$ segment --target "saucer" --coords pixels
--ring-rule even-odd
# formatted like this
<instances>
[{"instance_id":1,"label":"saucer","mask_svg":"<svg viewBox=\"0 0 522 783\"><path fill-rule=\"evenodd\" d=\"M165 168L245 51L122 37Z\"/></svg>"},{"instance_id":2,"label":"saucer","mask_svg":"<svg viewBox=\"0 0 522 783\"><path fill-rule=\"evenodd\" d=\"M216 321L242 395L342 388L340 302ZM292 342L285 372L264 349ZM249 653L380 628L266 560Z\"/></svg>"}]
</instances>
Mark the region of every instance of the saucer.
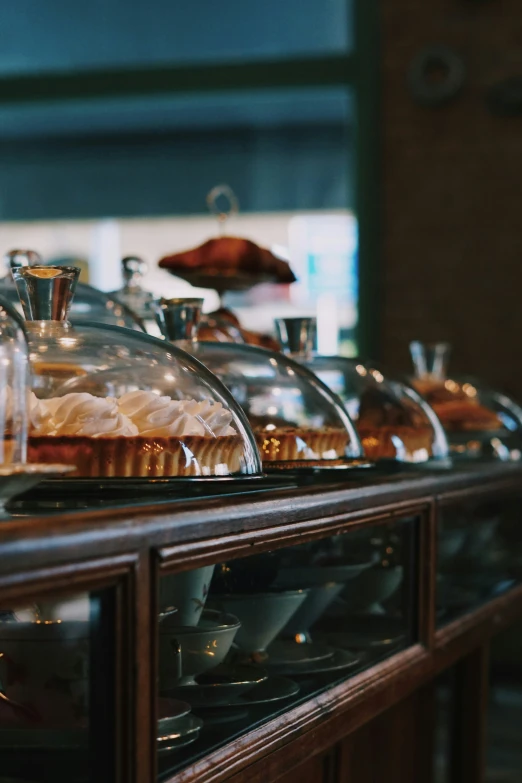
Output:
<instances>
[{"instance_id":1,"label":"saucer","mask_svg":"<svg viewBox=\"0 0 522 783\"><path fill-rule=\"evenodd\" d=\"M219 710L225 709L237 711L240 710L244 711L248 707L267 704L287 699L296 696L300 690L300 686L292 680L285 677L274 676L270 676L261 683L250 690L234 699L225 705L220 705ZM212 706L208 708L211 713L218 710ZM206 718L204 723L207 724Z\"/></svg>"},{"instance_id":2,"label":"saucer","mask_svg":"<svg viewBox=\"0 0 522 783\"><path fill-rule=\"evenodd\" d=\"M158 700L158 712L159 716L158 725L162 724L162 721L168 721L177 720L191 712L191 707L189 703L179 700L161 697Z\"/></svg>"},{"instance_id":3,"label":"saucer","mask_svg":"<svg viewBox=\"0 0 522 783\"><path fill-rule=\"evenodd\" d=\"M294 697L298 694L300 689L299 685L290 679L283 677L272 676L268 678L263 682L239 698L238 703L252 705L258 705L271 703Z\"/></svg>"},{"instance_id":4,"label":"saucer","mask_svg":"<svg viewBox=\"0 0 522 783\"><path fill-rule=\"evenodd\" d=\"M318 644L311 642L305 642L301 644L291 639L276 639L267 649L268 656L267 664L271 666L299 666L326 660L332 657L334 649L324 644Z\"/></svg>"},{"instance_id":5,"label":"saucer","mask_svg":"<svg viewBox=\"0 0 522 783\"><path fill-rule=\"evenodd\" d=\"M331 673L355 667L362 661L362 655L346 650L332 648L332 656L325 660L299 666L300 665L271 666L269 668L274 674L289 675L293 677L310 676L326 673Z\"/></svg>"},{"instance_id":6,"label":"saucer","mask_svg":"<svg viewBox=\"0 0 522 783\"><path fill-rule=\"evenodd\" d=\"M252 664L222 664L202 675L196 677L196 684L181 685L169 690L169 694L188 702L193 707L211 707L225 705L247 691L263 682L267 677L267 673L261 668Z\"/></svg>"},{"instance_id":7,"label":"saucer","mask_svg":"<svg viewBox=\"0 0 522 783\"><path fill-rule=\"evenodd\" d=\"M176 734L179 730L183 731L187 726L186 718L191 713L191 706L186 702L171 699L159 698L159 710L160 717L157 722L158 730L158 738L167 735L171 736Z\"/></svg>"},{"instance_id":8,"label":"saucer","mask_svg":"<svg viewBox=\"0 0 522 783\"><path fill-rule=\"evenodd\" d=\"M200 733L195 733L183 738L177 740L173 740L164 745L158 745L157 752L159 756L167 755L180 749L190 744L198 739Z\"/></svg>"},{"instance_id":9,"label":"saucer","mask_svg":"<svg viewBox=\"0 0 522 783\"><path fill-rule=\"evenodd\" d=\"M169 727L167 719L158 723L158 734L157 738L158 748L160 752L175 746L179 747L178 743L187 739L196 740L203 725L203 721L199 718L191 714L189 714L180 718L176 718L176 727Z\"/></svg>"}]
</instances>

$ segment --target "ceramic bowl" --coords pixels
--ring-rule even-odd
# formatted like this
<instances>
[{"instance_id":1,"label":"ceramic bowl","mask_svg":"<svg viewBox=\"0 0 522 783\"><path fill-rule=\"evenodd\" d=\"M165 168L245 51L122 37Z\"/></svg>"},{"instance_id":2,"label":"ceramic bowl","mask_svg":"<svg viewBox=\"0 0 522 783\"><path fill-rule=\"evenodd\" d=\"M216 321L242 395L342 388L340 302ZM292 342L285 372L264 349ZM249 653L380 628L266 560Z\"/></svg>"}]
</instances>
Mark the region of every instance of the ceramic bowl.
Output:
<instances>
[{"instance_id":1,"label":"ceramic bowl","mask_svg":"<svg viewBox=\"0 0 522 783\"><path fill-rule=\"evenodd\" d=\"M249 654L260 653L265 653L267 647L275 638L285 626L304 601L308 593L308 590L288 590L284 591L252 594L241 594L212 596L212 605L224 611L233 613L239 618L241 625L235 640L236 645L244 652Z\"/></svg>"},{"instance_id":2,"label":"ceramic bowl","mask_svg":"<svg viewBox=\"0 0 522 783\"><path fill-rule=\"evenodd\" d=\"M378 613L384 611L381 604L392 596L401 584L403 576L403 566L396 566L391 568L373 567L363 572L355 579L347 583L342 592L342 597L348 605L350 612L363 612Z\"/></svg>"},{"instance_id":3,"label":"ceramic bowl","mask_svg":"<svg viewBox=\"0 0 522 783\"><path fill-rule=\"evenodd\" d=\"M328 583L309 589L306 598L291 618L282 631L281 635L286 638L293 638L300 642L311 642L310 632L309 634L310 629L320 618L335 598L339 595L345 584Z\"/></svg>"},{"instance_id":4,"label":"ceramic bowl","mask_svg":"<svg viewBox=\"0 0 522 783\"><path fill-rule=\"evenodd\" d=\"M76 723L78 716L87 714L87 707L89 687L89 640L90 624L86 622L18 622L0 623L0 683L6 696L16 702L23 704L37 716L49 723Z\"/></svg>"},{"instance_id":5,"label":"ceramic bowl","mask_svg":"<svg viewBox=\"0 0 522 783\"><path fill-rule=\"evenodd\" d=\"M160 581L160 612L164 613L176 609L177 613L176 623L183 626L197 626L206 603L209 587L216 566L212 565L162 577Z\"/></svg>"},{"instance_id":6,"label":"ceramic bowl","mask_svg":"<svg viewBox=\"0 0 522 783\"><path fill-rule=\"evenodd\" d=\"M239 619L232 614L218 611L203 610L198 627L177 625L177 613L168 617L159 624L159 654L160 690L165 691L180 685L195 684L195 676L215 667L222 663L229 650L240 627Z\"/></svg>"}]
</instances>

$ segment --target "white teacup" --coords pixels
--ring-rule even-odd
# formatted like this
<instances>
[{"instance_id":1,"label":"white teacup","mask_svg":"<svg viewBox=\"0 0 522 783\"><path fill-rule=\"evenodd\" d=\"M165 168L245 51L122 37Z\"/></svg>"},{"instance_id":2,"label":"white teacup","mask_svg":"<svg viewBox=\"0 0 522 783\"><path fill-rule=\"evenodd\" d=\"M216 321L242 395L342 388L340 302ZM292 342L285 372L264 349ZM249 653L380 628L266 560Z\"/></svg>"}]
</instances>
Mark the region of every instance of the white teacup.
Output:
<instances>
[{"instance_id":1,"label":"white teacup","mask_svg":"<svg viewBox=\"0 0 522 783\"><path fill-rule=\"evenodd\" d=\"M160 581L160 611L164 613L173 609L177 610L176 624L184 626L197 626L206 603L207 597L215 566L211 565L162 577Z\"/></svg>"}]
</instances>

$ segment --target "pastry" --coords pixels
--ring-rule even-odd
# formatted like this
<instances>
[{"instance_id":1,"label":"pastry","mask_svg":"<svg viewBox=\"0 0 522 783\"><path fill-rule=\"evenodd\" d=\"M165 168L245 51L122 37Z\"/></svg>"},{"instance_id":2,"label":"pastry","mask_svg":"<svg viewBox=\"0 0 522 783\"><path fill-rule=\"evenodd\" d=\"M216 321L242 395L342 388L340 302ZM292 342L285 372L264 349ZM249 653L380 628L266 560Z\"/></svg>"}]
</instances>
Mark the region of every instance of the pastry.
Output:
<instances>
[{"instance_id":1,"label":"pastry","mask_svg":"<svg viewBox=\"0 0 522 783\"><path fill-rule=\"evenodd\" d=\"M341 460L345 457L345 453L349 438L349 434L345 429L330 427L325 427L317 430L298 427L275 427L271 428L254 428L257 443L264 463L271 462L293 462L297 461L318 462L336 460Z\"/></svg>"},{"instance_id":2,"label":"pastry","mask_svg":"<svg viewBox=\"0 0 522 783\"><path fill-rule=\"evenodd\" d=\"M424 378L414 380L415 387L425 398L439 418L445 429L452 432L495 431L503 428L502 422L495 412L480 404L477 398L475 389L473 395L466 393L466 386L451 380L442 381Z\"/></svg>"},{"instance_id":3,"label":"pastry","mask_svg":"<svg viewBox=\"0 0 522 783\"><path fill-rule=\"evenodd\" d=\"M428 427L384 426L374 427L363 424L357 424L357 428L361 441L365 456L372 460L381 459L399 459L406 462L419 462L428 460L432 454L433 442L434 437L432 429Z\"/></svg>"},{"instance_id":4,"label":"pastry","mask_svg":"<svg viewBox=\"0 0 522 783\"><path fill-rule=\"evenodd\" d=\"M232 416L221 404L208 401L185 400L177 401L148 391L133 391L117 399L96 397L88 393L72 393L63 397L39 400L32 394L30 434L28 444L29 461L33 462L75 464L77 469L73 475L87 477L131 476L144 477L224 475L240 472L242 465L243 446L241 438L230 424Z\"/></svg>"},{"instance_id":5,"label":"pastry","mask_svg":"<svg viewBox=\"0 0 522 783\"><path fill-rule=\"evenodd\" d=\"M433 441L434 437L433 430L426 416L415 405L408 405L405 400L401 406L391 400L387 400L373 389L367 389L361 397L356 425L365 455L371 459L398 459L408 462L426 461L432 454Z\"/></svg>"}]
</instances>

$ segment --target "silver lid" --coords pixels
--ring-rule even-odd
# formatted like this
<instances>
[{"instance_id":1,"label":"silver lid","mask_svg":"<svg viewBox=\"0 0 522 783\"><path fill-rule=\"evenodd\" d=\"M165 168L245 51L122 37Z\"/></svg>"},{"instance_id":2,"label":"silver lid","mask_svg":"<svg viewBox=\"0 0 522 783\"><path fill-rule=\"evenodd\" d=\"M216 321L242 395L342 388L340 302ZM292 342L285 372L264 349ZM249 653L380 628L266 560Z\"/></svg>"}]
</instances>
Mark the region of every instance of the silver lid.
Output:
<instances>
[{"instance_id":1,"label":"silver lid","mask_svg":"<svg viewBox=\"0 0 522 783\"><path fill-rule=\"evenodd\" d=\"M204 300L200 298L173 298L171 299L161 299L155 303L156 320L163 336L171 342L196 344L197 340L197 334Z\"/></svg>"},{"instance_id":2,"label":"silver lid","mask_svg":"<svg viewBox=\"0 0 522 783\"><path fill-rule=\"evenodd\" d=\"M13 275L26 320L31 321L66 321L69 309L80 273L80 269L76 267L64 266L41 266L20 267L13 269Z\"/></svg>"},{"instance_id":3,"label":"silver lid","mask_svg":"<svg viewBox=\"0 0 522 783\"><path fill-rule=\"evenodd\" d=\"M316 328L316 319L308 317L295 317L293 318L279 318L275 320L276 331L284 353L291 356L303 358L310 358L313 352L315 342Z\"/></svg>"}]
</instances>

